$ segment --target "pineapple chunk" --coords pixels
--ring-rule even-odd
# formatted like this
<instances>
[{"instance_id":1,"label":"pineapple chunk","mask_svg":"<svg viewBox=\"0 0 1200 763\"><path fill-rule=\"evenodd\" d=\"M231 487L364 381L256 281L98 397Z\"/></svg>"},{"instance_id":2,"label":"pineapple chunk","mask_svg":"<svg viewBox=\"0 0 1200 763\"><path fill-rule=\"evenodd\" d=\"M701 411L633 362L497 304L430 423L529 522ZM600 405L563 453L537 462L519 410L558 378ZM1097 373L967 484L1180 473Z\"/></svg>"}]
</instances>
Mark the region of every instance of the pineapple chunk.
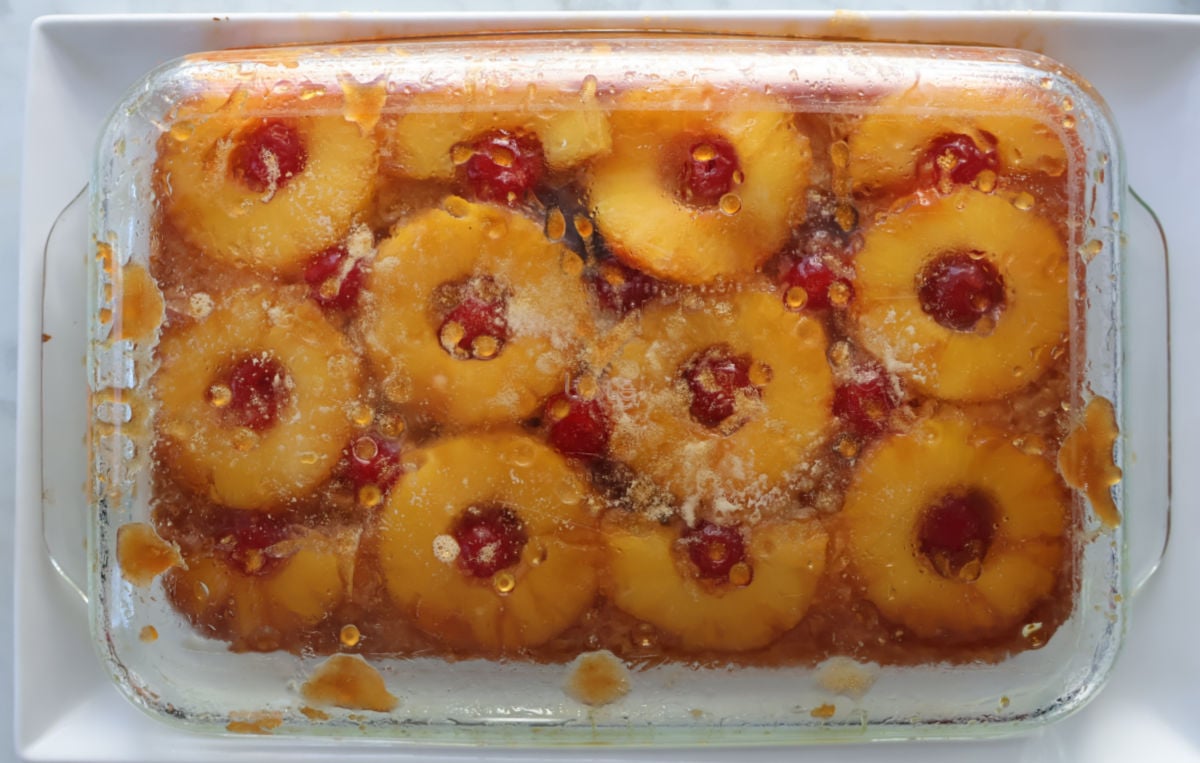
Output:
<instances>
[{"instance_id":1,"label":"pineapple chunk","mask_svg":"<svg viewBox=\"0 0 1200 763\"><path fill-rule=\"evenodd\" d=\"M752 272L788 242L792 224L802 221L812 157L808 138L796 130L787 111L770 99L742 97L726 103L713 103L712 110L689 110L688 103L665 102L660 95L637 93L618 104L612 116L613 152L594 163L588 192L598 226L615 254L627 264L661 279L691 284L709 283L721 277ZM724 139L734 147L740 167L730 192L717 204L694 206L682 200L678 164L686 159L687 143L709 137Z\"/></svg>"},{"instance_id":2,"label":"pineapple chunk","mask_svg":"<svg viewBox=\"0 0 1200 763\"><path fill-rule=\"evenodd\" d=\"M883 99L849 137L849 170L855 189L861 192L872 192L915 180L919 165L935 140L946 136L963 135L980 148L994 148L998 155L1000 173L1042 173L1056 177L1066 171L1067 150L1056 130L1047 120L1048 104L1033 99L1029 93L1013 91L963 91L931 84L919 84L908 90Z\"/></svg>"},{"instance_id":3,"label":"pineapple chunk","mask_svg":"<svg viewBox=\"0 0 1200 763\"><path fill-rule=\"evenodd\" d=\"M715 584L700 580L678 547L678 526L664 527L647 523L632 527L614 527L609 533L612 573L606 590L618 608L678 637L683 648L693 650L745 651L766 646L801 621L814 597L826 563L827 535L816 520L767 522L750 529L745 558L750 567L750 581L744 585L723 581Z\"/></svg>"},{"instance_id":4,"label":"pineapple chunk","mask_svg":"<svg viewBox=\"0 0 1200 763\"><path fill-rule=\"evenodd\" d=\"M296 117L288 122L298 132L307 157L302 171L265 190L252 188L239 180L230 166L240 132L257 123L261 113L287 113L288 104L256 98L230 98L208 97L180 108L174 128L160 139L161 162L157 184L166 214L183 236L206 255L234 264L297 276L311 256L344 240L354 221L367 209L373 190L378 159L375 141L341 115Z\"/></svg>"}]
</instances>

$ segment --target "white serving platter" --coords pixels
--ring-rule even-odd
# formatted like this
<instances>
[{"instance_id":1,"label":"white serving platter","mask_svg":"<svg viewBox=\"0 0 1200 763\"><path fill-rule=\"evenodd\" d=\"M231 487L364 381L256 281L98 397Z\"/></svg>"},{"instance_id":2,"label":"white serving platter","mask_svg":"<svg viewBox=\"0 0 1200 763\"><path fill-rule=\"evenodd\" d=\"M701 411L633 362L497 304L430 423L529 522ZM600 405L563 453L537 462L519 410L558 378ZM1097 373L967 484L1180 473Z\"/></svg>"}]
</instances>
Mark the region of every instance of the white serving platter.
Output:
<instances>
[{"instance_id":1,"label":"white serving platter","mask_svg":"<svg viewBox=\"0 0 1200 763\"><path fill-rule=\"evenodd\" d=\"M533 15L127 16L46 18L35 25L31 42L21 215L20 352L17 486L15 690L17 752L29 760L310 760L354 758L427 759L432 749L374 743L191 736L159 724L123 701L92 655L84 603L51 565L42 540L42 501L83 507L82 441L42 463L42 354L49 353L63 377L69 375L75 345L82 378L83 341L69 338L74 293L82 300L82 279L44 269L43 250L54 220L88 180L95 136L108 111L131 83L156 64L190 52L255 44L326 41L420 34L555 28L665 29L1000 44L1041 51L1077 69L1109 100L1124 135L1131 184L1158 210L1174 247L1175 399L1176 517L1177 552L1135 602L1126 652L1107 690L1082 713L1033 735L990 743L911 744L887 748L847 746L816 751L822 759L865 760L884 754L896 760L1129 760L1152 751L1157 760L1200 760L1200 652L1193 647L1199 622L1193 581L1200 579L1200 557L1181 547L1200 530L1186 496L1197 495L1189 466L1199 451L1188 425L1200 421L1200 408L1189 401L1187 380L1196 378L1191 327L1200 317L1186 289L1200 281L1200 260L1189 257L1187 245L1200 239L1200 218L1194 211L1200 160L1192 146L1200 123L1200 19L1192 17L1019 14L792 14L774 13L729 15ZM546 751L438 748L444 759L511 759L635 760L664 757L662 751L587 749ZM55 319L66 331L42 345L44 284L48 303L65 306ZM743 753L727 749L681 753L676 758L726 760ZM762 760L791 759L796 751L775 749L746 754ZM82 273L85 241L81 236L79 266ZM76 419L84 418L82 397Z\"/></svg>"}]
</instances>

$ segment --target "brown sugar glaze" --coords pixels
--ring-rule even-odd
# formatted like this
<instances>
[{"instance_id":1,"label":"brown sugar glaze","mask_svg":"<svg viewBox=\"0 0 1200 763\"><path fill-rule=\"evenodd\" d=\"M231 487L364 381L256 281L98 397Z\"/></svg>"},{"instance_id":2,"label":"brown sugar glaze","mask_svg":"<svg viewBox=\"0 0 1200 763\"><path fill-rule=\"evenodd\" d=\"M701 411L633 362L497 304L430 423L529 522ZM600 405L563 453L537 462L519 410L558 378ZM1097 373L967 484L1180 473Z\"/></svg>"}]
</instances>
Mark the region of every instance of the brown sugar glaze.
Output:
<instances>
[{"instance_id":1,"label":"brown sugar glaze","mask_svg":"<svg viewBox=\"0 0 1200 763\"><path fill-rule=\"evenodd\" d=\"M1067 548L1051 594L1037 602L1017 626L981 640L923 639L884 618L863 592L863 583L832 531L826 567L811 607L800 623L764 648L737 653L683 651L678 638L622 612L600 594L577 622L547 643L498 655L450 648L418 629L390 600L379 556L377 534L381 501L369 505L336 467L332 478L312 492L268 512L285 526L332 533L347 529L359 532L350 590L323 616L301 625L263 621L253 634L232 627L232 607L197 608L179 584L180 571L165 574L167 596L203 635L226 641L234 651L284 650L306 654L352 653L367 656L436 656L453 659L482 656L543 662L566 662L585 652L606 649L633 666L677 662L701 664L812 665L834 654L894 665L1002 660L1006 655L1043 645L1072 612L1077 584L1076 569L1083 517L1077 501L1071 502ZM833 231L849 263L862 243L862 231L917 190L916 185L855 196L844 168L844 144L837 139L854 124L845 115L800 114L795 122L811 136L814 159L806 222L796 227L788 251L802 251L818 231ZM166 331L179 331L205 314L207 300L250 285L303 294L303 280L210 261L178 231L178 222L159 211L151 273L165 296ZM1070 356L1065 344L1053 348L1049 370L1034 384L999 400L958 405L975 421L1013 434L1016 447L1051 464L1064 438L1072 399ZM185 560L211 554L222 559L224 510L176 478L174 445L159 439L154 448L154 525L160 536L179 545ZM585 202L586 169L549 171L534 194L513 204L516 211L543 225L585 260L585 279L609 256ZM857 433L843 420L832 427L810 457L821 466L818 477L794 481L783 516L813 517L833 528L856 461L879 435ZM394 226L464 190L459 180L412 180L383 161L366 221L377 243ZM390 402L377 371L368 367L361 403L370 412L361 431L380 427L402 439L405 452L439 439L443 428L415 408ZM1073 178L1014 174L983 178L989 192L1015 199L1029 193L1043 218L1054 222L1068 250L1074 246L1068 226ZM832 298L833 307L810 311L827 332L831 368L873 361L856 340L847 304L853 297ZM589 465L573 462L595 488L594 500L601 513L645 510L642 499L631 498L627 467L604 460ZM904 431L911 423L935 412L942 404L906 384L887 420L889 431ZM787 267L786 256L779 254L733 288L758 287ZM325 313L362 353L362 339L353 328L356 308ZM667 285L656 294L665 301L686 299L687 288ZM252 585L272 571L232 571L232 577ZM544 437L544 423L537 416L520 424L535 437ZM359 637L347 641L342 633L352 623ZM1041 624L1029 637L1021 633L1025 623Z\"/></svg>"}]
</instances>

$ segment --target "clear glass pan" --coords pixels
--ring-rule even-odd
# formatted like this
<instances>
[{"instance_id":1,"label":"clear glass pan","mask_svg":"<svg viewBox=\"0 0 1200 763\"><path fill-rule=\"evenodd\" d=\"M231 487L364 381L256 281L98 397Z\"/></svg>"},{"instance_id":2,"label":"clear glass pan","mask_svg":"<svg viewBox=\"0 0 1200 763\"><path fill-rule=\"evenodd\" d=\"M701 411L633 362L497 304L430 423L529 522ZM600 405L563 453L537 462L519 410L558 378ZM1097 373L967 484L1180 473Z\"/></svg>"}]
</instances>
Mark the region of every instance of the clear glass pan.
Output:
<instances>
[{"instance_id":1,"label":"clear glass pan","mask_svg":"<svg viewBox=\"0 0 1200 763\"><path fill-rule=\"evenodd\" d=\"M860 108L824 102L814 83L835 83L844 91L904 82L918 71L928 81L1043 87L1074 102L1075 129L1085 149L1079 172L1091 204L1072 236L1077 243L1100 241L1099 253L1080 266L1078 288L1085 311L1079 389L1115 401L1121 433L1115 455L1126 476L1114 492L1125 521L1083 544L1075 611L1045 646L989 665L884 667L862 699L830 695L811 667L699 669L674 664L636 672L630 696L605 708L584 708L562 694L563 666L415 658L382 661L377 666L402 703L394 713L376 716L334 709L319 724L300 713L295 687L320 659L283 654L231 654L222 643L202 640L172 612L157 589L135 589L114 573L116 528L149 517L149 479L135 455L145 444L113 425L113 410L87 414L105 426L92 426L90 477L94 496L85 569L78 554L79 516L50 498L44 512L47 545L60 571L88 594L97 646L113 677L131 699L152 714L191 729L222 731L237 713L266 712L281 722L273 733L383 737L445 742L660 744L781 743L824 740L993 736L1050 722L1079 707L1099 689L1120 647L1130 595L1149 577L1165 545L1169 499L1169 440L1165 366L1167 358L1165 246L1146 208L1129 204L1115 131L1099 98L1057 64L1028 54L1008 51L743 39L601 38L584 35L562 40L537 37L500 40L420 41L298 52L295 61L315 82L371 82L384 71L392 83L425 82L436 71L444 86L477 66L500 67L518 79L535 68L548 82L592 72L601 86L637 72L703 71L705 81L803 82L794 98L815 111ZM270 52L185 60L151 74L118 110L102 137L91 199L93 240L112 241L120 264L145 263L151 250L153 152L169 105L209 79L237 75L256 82L278 76ZM100 313L115 306L94 266L89 278L89 384L93 393L116 386L137 389L145 383L136 372L150 348L106 343ZM81 424L72 417L82 392L56 385L44 399L44 451L50 453ZM67 210L48 242L47 272L65 273L61 241L77 241L82 221L78 204ZM79 291L47 289L44 312L48 332L64 337L79 315L66 302ZM57 341L43 365L48 379L69 362L69 347ZM147 624L154 624L160 636L151 647L138 639ZM835 703L832 718L813 717L812 710ZM619 50L622 56L597 56L597 49Z\"/></svg>"}]
</instances>

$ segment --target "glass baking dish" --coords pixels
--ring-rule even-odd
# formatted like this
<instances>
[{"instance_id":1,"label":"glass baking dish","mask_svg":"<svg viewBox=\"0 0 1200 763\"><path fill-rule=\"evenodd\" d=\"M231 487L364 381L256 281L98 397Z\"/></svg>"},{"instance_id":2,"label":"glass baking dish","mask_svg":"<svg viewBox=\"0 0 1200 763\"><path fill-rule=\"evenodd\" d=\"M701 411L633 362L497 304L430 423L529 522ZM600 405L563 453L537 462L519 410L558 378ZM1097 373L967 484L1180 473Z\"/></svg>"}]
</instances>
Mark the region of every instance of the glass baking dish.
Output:
<instances>
[{"instance_id":1,"label":"glass baking dish","mask_svg":"<svg viewBox=\"0 0 1200 763\"><path fill-rule=\"evenodd\" d=\"M1132 296L1165 294L1165 265L1153 227L1128 209L1119 144L1104 105L1083 81L1053 62L1019 50L622 34L401 41L190 56L151 73L115 111L102 135L90 200L93 255L87 272L90 508L87 596L101 659L124 694L152 715L195 730L521 744L773 744L841 739L981 737L1030 728L1061 717L1095 695L1118 653L1128 600L1166 531L1168 449L1166 398L1155 370L1166 358L1165 315L1128 309ZM1072 490L1052 603L1020 612L1001 638L924 633L922 623L872 599L862 573L840 588L817 569L813 581L900 626L894 644L853 649L796 636L815 618L799 619L750 645L724 645L671 630L653 611L615 614L603 583L553 650L472 636L404 607L395 571L411 572L378 550L401 497L441 446L466 448L469 473L493 458L486 438L522 425L521 444L546 442L567 456L565 482L601 506L590 510L591 578L617 577L631 490L612 464L645 463L636 445L623 444L614 424L607 443L573 446L554 421L579 421L576 406L553 418L557 400L593 399L577 388L581 377L559 366L533 406L508 415L502 424L455 404L473 393L438 395L438 383L427 377L392 395L390 357L415 362L343 296L349 280L371 296L386 241L420 253L420 237L465 227L472 246L502 258L489 243L535 224L564 271L585 285L565 332L589 334L590 366L605 398L631 357L610 348L634 343L636 358L652 357L654 342L640 342L657 304L701 315L714 293L769 294L778 313L820 325L825 382L795 373L826 417L799 446L772 431L769 442L842 460L843 479L827 489L801 487L791 472L783 506L766 514L817 526L823 568L867 566L846 529L846 499L863 491L857 466L906 434L954 431L1001 415L994 409L1029 410L1051 404L1034 433L1012 431L1013 449L1049 465L1067 435L1111 401L1119 438L1081 437L1088 458L1078 457L1065 469L1079 482L1080 464L1103 464L1110 442L1120 482L1095 466L1081 470L1100 506ZM332 522L337 532L309 518L247 550L238 542L202 554L171 532L194 515L219 525L222 517L295 512L295 499L283 510L267 474L246 493L218 478L245 450L259 447L246 418L210 447L224 462L198 481L172 462L194 437L205 407L174 414L171 369L200 350L185 327L200 325L246 295L306 293L298 313L350 337L353 355L367 355L366 387L335 426L345 442L305 490L348 493L357 519ZM871 320L869 272L862 260L925 211L957 207L1002 238L1007 224L1044 207L1062 258L1064 332L1038 349L1059 353L999 375L1049 374L1059 381L982 393L937 385L912 370L924 360L881 356L862 327ZM404 638L333 606L299 627L270 604L295 593L270 581L319 537L339 560L311 574L359 596L343 565L386 568L378 600L397 605ZM503 332L461 307L489 303L477 281L459 289L431 336L438 353L480 367L512 351ZM269 420L281 414L263 401L261 363L225 373L224 384L201 382L203 404ZM644 466L683 534L722 524L710 497L676 488L671 472ZM253 634L232 623L238 592L220 602L225 615L186 611L180 591L216 599L214 581L250 580L257 618ZM837 403L839 364L885 360L882 378L901 380L866 404ZM244 226L255 205L299 197L301 187L343 219L293 245L315 208L300 204L267 224ZM363 654L386 688L363 693L359 664L337 676L349 694L314 692L331 653ZM726 438L751 428L693 377L683 419L719 418ZM760 383L735 358L707 363L743 389L741 399L768 400L779 362ZM226 204L205 170L214 161L234 164L240 194L198 233L178 231ZM706 585L754 589L745 566L716 567L684 549ZM621 688L611 698L591 694L577 654L605 649L593 665ZM442 528L432 551L450 544L467 563L479 562L460 523ZM333 197L304 178L340 164L351 188ZM240 134L213 132L228 111L257 127L255 152ZM509 596L525 579L474 571L495 596ZM380 478L378 455L399 441L402 475ZM216 535L261 537L276 532L256 518ZM942 295L943 322L980 317ZM313 123L335 134L308 136L307 153L288 146ZM533 135L542 152L541 170L528 170L526 151ZM63 529L47 516L47 539L54 557ZM922 285L970 264L921 271ZM657 150L684 174L653 172ZM215 564L239 568L211 578L188 579ZM323 359L339 356L340 338L319 342ZM1003 311L1024 303L1011 290L996 299ZM260 386L248 409L235 389ZM598 327L573 323L581 303ZM814 261L833 268L827 281L812 275ZM874 297L881 311L899 303L895 294ZM729 235L738 245L722 249L705 243ZM209 251L217 265L187 260ZM861 498L852 512L868 512L873 502Z\"/></svg>"}]
</instances>

